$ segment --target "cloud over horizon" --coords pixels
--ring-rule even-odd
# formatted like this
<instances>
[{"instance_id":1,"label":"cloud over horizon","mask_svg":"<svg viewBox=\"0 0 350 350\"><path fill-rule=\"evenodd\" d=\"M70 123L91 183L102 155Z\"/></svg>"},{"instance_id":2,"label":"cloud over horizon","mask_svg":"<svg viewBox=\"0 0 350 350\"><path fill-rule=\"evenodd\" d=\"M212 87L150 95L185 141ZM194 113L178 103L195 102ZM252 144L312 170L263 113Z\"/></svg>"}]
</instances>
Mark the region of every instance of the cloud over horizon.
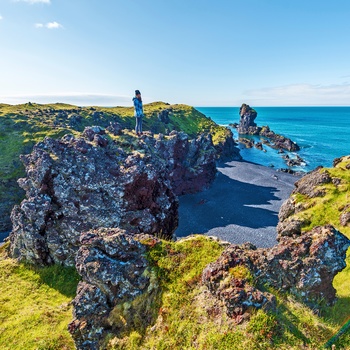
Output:
<instances>
[{"instance_id":1,"label":"cloud over horizon","mask_svg":"<svg viewBox=\"0 0 350 350\"><path fill-rule=\"evenodd\" d=\"M15 2L23 2L31 4L43 3L44 4L51 4L51 0L12 0Z\"/></svg>"},{"instance_id":2,"label":"cloud over horizon","mask_svg":"<svg viewBox=\"0 0 350 350\"><path fill-rule=\"evenodd\" d=\"M82 106L131 106L132 102L131 100L132 96L125 96L109 94L87 93L76 93L71 93L45 94L21 95L16 95L0 96L0 103L13 104L20 104L29 102L45 104L52 103L64 103Z\"/></svg>"},{"instance_id":3,"label":"cloud over horizon","mask_svg":"<svg viewBox=\"0 0 350 350\"><path fill-rule=\"evenodd\" d=\"M301 84L292 84L284 86L247 90L244 94L245 98L249 99L249 103L262 106L272 106L276 105L283 106L350 106L350 83L346 83L342 84L323 85Z\"/></svg>"}]
</instances>

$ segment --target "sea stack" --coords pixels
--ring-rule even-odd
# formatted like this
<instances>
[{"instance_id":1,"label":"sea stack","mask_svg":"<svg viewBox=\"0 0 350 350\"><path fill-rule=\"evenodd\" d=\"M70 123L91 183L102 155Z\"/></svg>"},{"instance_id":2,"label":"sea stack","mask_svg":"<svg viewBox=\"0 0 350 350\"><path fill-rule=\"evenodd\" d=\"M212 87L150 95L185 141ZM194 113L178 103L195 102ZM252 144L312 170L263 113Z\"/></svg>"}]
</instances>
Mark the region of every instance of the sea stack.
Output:
<instances>
[{"instance_id":1,"label":"sea stack","mask_svg":"<svg viewBox=\"0 0 350 350\"><path fill-rule=\"evenodd\" d=\"M258 131L257 124L253 121L255 120L257 116L257 112L247 104L243 104L240 108L240 122L238 128L238 132L241 134L256 134Z\"/></svg>"}]
</instances>

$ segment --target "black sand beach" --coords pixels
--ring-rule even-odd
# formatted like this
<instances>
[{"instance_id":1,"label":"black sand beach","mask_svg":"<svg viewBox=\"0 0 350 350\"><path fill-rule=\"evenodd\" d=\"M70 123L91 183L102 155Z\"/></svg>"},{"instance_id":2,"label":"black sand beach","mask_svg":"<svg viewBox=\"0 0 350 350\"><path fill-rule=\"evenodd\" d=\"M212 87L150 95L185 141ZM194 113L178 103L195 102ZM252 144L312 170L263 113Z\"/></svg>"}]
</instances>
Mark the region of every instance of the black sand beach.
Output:
<instances>
[{"instance_id":1,"label":"black sand beach","mask_svg":"<svg viewBox=\"0 0 350 350\"><path fill-rule=\"evenodd\" d=\"M183 237L193 233L211 235L232 243L241 244L249 241L259 247L270 247L276 244L276 226L278 222L278 213L282 204L289 196L293 189L298 177L288 174L278 172L274 169L243 161L233 161L219 165L217 177L210 188L200 193L180 197L180 204L179 213L180 219L179 226L176 232L177 237Z\"/></svg>"}]
</instances>

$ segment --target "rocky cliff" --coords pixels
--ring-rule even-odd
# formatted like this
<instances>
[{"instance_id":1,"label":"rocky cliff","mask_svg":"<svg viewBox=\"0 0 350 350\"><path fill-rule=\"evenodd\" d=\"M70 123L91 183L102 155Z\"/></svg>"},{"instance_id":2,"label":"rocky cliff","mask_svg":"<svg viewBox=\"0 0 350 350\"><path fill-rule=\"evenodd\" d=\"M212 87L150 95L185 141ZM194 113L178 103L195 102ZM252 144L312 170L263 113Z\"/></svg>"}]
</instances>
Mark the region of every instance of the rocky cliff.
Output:
<instances>
[{"instance_id":1,"label":"rocky cliff","mask_svg":"<svg viewBox=\"0 0 350 350\"><path fill-rule=\"evenodd\" d=\"M54 138L59 138L68 133L76 134L83 131L85 127L96 125L106 128L110 126L110 123L117 125L119 130L134 128L135 122L133 115L133 108L120 107L112 108L91 107L85 108L69 105L60 104L42 105L31 103L14 106L0 104L0 139L2 150L0 154L0 232L11 230L10 212L15 204L19 204L24 197L24 191L17 184L17 179L24 176L24 168L19 159L19 155L30 153L35 143L39 142L46 136ZM171 105L161 102L156 102L144 106L145 113L144 124L144 130L157 134L169 135L172 131L185 132L190 140L194 140L202 133L210 133L213 137L213 141L217 157L239 157L239 151L234 142L230 130L218 125L195 109L185 105ZM130 149L135 141L130 136L127 141L125 136L121 136L125 143L120 142L120 147Z\"/></svg>"},{"instance_id":2,"label":"rocky cliff","mask_svg":"<svg viewBox=\"0 0 350 350\"><path fill-rule=\"evenodd\" d=\"M89 230L101 227L126 229L133 233L157 234L171 238L178 224L178 205L176 194L198 191L208 185L215 176L215 157L216 153L209 136L201 136L191 141L186 134L174 132L169 137L159 136L155 138L150 134L142 136L133 147L138 149L128 153L121 148L118 139L113 140L114 133L119 129L114 124L105 135L105 129L98 127L86 128L81 138L68 135L59 140L47 138L35 146L32 153L22 158L26 168L27 177L19 180L19 184L26 192L26 198L19 206L15 206L12 213L13 230L10 237L12 256L38 264L60 263L73 266L76 252L79 247L80 234Z\"/></svg>"}]
</instances>

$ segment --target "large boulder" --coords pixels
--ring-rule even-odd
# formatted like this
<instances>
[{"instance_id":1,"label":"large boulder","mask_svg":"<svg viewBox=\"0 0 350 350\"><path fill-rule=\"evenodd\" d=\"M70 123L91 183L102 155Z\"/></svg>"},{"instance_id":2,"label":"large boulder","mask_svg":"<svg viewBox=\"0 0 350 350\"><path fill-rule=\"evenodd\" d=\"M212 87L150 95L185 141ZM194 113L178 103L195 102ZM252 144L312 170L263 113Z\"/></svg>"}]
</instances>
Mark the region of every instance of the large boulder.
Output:
<instances>
[{"instance_id":1,"label":"large boulder","mask_svg":"<svg viewBox=\"0 0 350 350\"><path fill-rule=\"evenodd\" d=\"M269 308L274 307L275 301L274 296L258 288L265 284L269 285L281 291L288 292L295 296L300 300L314 308L320 307L320 301L331 305L335 300L336 292L332 284L335 275L345 268L346 251L350 244L349 239L328 224L328 226L318 227L298 237L283 237L276 246L266 249L258 249L249 243L242 246L232 245L225 250L216 262L209 264L202 273L202 281L207 286L211 293L224 303L227 309L228 316L238 318L253 309L265 307Z\"/></svg>"},{"instance_id":2,"label":"large boulder","mask_svg":"<svg viewBox=\"0 0 350 350\"><path fill-rule=\"evenodd\" d=\"M241 134L257 134L258 132L257 124L254 122L257 116L257 112L248 105L247 104L243 104L241 105L239 115L240 113L240 122L238 128L238 132Z\"/></svg>"},{"instance_id":3,"label":"large boulder","mask_svg":"<svg viewBox=\"0 0 350 350\"><path fill-rule=\"evenodd\" d=\"M32 153L21 158L25 165L27 177L19 180L19 184L26 192L26 199L12 210L13 231L10 236L12 257L39 264L59 263L73 266L76 253L80 245L79 240L82 232L101 227L118 227L127 229L132 233L161 234L165 237L171 238L178 224L178 202L169 182L167 174L151 156L134 153L129 155L106 139L101 129L95 127L84 131L85 138L78 138L68 135L59 140L47 138L35 146Z\"/></svg>"},{"instance_id":4,"label":"large boulder","mask_svg":"<svg viewBox=\"0 0 350 350\"><path fill-rule=\"evenodd\" d=\"M82 234L80 238L81 244L76 257L76 268L82 279L78 286L77 294L73 302L73 319L68 328L74 339L77 349L96 350L103 348L103 343L107 334L112 333L117 336L121 336L136 329L140 332L147 326L154 321L157 315L157 304L159 300L160 292L158 281L146 258L146 246L139 241L152 240L153 244L157 244L157 240L143 235L134 235L119 229L99 229Z\"/></svg>"},{"instance_id":5,"label":"large boulder","mask_svg":"<svg viewBox=\"0 0 350 350\"><path fill-rule=\"evenodd\" d=\"M182 132L172 131L169 136L158 135L156 138L150 137L144 137L141 142L146 151L152 150L157 156L158 161L161 163L160 167L166 171L174 192L179 195L198 192L209 186L215 177L216 171L216 151L213 145L210 134L202 134L194 139L190 139L186 133Z\"/></svg>"}]
</instances>

